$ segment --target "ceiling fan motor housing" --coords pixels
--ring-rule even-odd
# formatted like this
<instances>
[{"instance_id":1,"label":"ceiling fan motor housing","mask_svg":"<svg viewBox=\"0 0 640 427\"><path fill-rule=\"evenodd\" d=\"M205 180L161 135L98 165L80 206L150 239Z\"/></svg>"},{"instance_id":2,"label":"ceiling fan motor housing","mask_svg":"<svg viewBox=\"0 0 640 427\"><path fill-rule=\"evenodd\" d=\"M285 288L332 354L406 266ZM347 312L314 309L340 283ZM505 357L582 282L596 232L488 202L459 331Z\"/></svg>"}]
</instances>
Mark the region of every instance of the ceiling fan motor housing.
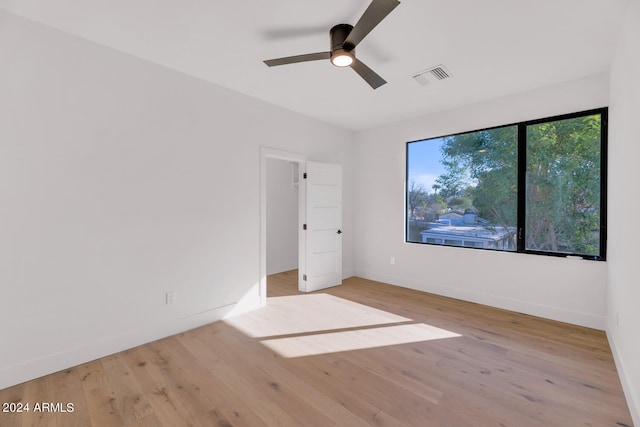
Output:
<instances>
[{"instance_id":1,"label":"ceiling fan motor housing","mask_svg":"<svg viewBox=\"0 0 640 427\"><path fill-rule=\"evenodd\" d=\"M268 67L304 62L325 60L329 59L334 66L341 68L351 68L375 90L387 82L361 61L357 60L355 56L355 48L392 10L401 3L397 0L370 0L372 1L354 26L347 24L339 24L330 29L330 51L310 53L266 60L264 62Z\"/></svg>"},{"instance_id":2,"label":"ceiling fan motor housing","mask_svg":"<svg viewBox=\"0 0 640 427\"><path fill-rule=\"evenodd\" d=\"M345 44L346 39L354 27L348 24L338 24L331 28L330 33L330 40L331 62L335 64L334 58L341 55L347 55L354 59L355 59L355 47L349 44Z\"/></svg>"}]
</instances>

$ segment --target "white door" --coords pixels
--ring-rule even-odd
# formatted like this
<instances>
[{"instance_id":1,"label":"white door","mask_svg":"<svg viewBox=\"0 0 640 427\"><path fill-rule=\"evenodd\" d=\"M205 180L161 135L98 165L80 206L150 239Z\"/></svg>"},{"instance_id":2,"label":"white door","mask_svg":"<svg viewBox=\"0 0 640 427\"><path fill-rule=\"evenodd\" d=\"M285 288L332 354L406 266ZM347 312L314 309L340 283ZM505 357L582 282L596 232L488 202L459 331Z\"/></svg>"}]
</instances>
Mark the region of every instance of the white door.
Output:
<instances>
[{"instance_id":1,"label":"white door","mask_svg":"<svg viewBox=\"0 0 640 427\"><path fill-rule=\"evenodd\" d=\"M304 237L304 253L301 260L301 279L299 289L305 292L309 292L342 284L342 169L340 165L306 162L306 177L302 181L305 185L305 210L303 231Z\"/></svg>"}]
</instances>

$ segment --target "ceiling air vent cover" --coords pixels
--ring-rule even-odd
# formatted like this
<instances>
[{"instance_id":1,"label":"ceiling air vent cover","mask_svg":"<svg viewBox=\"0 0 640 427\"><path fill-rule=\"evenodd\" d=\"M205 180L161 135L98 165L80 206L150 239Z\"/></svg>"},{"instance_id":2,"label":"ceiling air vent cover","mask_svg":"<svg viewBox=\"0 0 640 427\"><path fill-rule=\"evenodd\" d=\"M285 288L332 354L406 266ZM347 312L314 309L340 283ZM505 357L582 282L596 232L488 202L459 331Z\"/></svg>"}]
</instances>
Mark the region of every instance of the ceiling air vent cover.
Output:
<instances>
[{"instance_id":1,"label":"ceiling air vent cover","mask_svg":"<svg viewBox=\"0 0 640 427\"><path fill-rule=\"evenodd\" d=\"M413 79L423 86L425 86L432 82L438 81L450 78L452 76L447 69L443 65L439 65L434 67L421 71L413 75Z\"/></svg>"}]
</instances>

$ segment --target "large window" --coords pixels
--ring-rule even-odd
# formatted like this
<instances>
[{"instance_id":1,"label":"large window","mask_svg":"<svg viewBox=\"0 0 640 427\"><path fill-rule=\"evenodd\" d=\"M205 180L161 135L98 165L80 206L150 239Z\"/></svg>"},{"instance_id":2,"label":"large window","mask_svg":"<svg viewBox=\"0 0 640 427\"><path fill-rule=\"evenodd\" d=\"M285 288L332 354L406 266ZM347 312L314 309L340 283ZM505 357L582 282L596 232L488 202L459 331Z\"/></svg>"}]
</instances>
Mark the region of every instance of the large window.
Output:
<instances>
[{"instance_id":1,"label":"large window","mask_svg":"<svg viewBox=\"0 0 640 427\"><path fill-rule=\"evenodd\" d=\"M607 108L562 116L411 142L407 144L406 242L410 242L564 256L578 256L588 259L605 260L606 227L605 207Z\"/></svg>"}]
</instances>

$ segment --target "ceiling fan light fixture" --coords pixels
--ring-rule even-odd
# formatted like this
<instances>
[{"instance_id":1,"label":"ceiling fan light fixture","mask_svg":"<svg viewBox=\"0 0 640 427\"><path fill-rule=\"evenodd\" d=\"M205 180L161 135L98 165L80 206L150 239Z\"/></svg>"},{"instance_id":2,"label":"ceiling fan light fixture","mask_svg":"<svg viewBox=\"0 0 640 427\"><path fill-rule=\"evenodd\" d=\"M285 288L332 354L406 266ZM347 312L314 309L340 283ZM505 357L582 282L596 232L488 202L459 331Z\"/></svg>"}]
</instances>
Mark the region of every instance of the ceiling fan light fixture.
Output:
<instances>
[{"instance_id":1,"label":"ceiling fan light fixture","mask_svg":"<svg viewBox=\"0 0 640 427\"><path fill-rule=\"evenodd\" d=\"M351 65L354 61L354 56L352 52L344 49L338 49L332 53L331 58L331 62L334 66L339 67L347 67Z\"/></svg>"},{"instance_id":2,"label":"ceiling fan light fixture","mask_svg":"<svg viewBox=\"0 0 640 427\"><path fill-rule=\"evenodd\" d=\"M401 3L397 0L371 0L370 4L354 26L344 23L333 26L329 31L330 51L318 52L272 59L262 61L269 67L296 63L329 59L334 66L342 68L351 67L372 89L376 89L382 85L386 84L386 81L361 61L356 59L356 47L394 8Z\"/></svg>"}]
</instances>

